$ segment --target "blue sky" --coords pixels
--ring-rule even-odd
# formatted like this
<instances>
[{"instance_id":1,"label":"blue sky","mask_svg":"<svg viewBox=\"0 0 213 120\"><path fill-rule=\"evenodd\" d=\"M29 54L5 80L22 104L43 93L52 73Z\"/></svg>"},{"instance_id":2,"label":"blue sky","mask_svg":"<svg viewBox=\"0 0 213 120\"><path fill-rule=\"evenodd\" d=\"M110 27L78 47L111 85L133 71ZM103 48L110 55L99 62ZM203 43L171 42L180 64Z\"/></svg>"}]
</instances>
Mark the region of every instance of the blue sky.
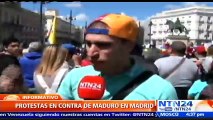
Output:
<instances>
[{"instance_id":1,"label":"blue sky","mask_svg":"<svg viewBox=\"0 0 213 120\"><path fill-rule=\"evenodd\" d=\"M49 3L44 5L44 7L43 11L46 9L55 9L59 10L60 17L61 16L68 16L71 9L73 12L73 16L77 18L73 22L74 24L84 26L86 21L89 23L97 17L103 14L108 13L123 13L133 17L138 20L145 21L149 19L151 17L163 11L168 10L186 7L197 6L208 6L213 7L213 2L198 2L200 3L192 2L51 2ZM28 9L32 11L39 11L39 3L27 2L22 2L22 7Z\"/></svg>"}]
</instances>

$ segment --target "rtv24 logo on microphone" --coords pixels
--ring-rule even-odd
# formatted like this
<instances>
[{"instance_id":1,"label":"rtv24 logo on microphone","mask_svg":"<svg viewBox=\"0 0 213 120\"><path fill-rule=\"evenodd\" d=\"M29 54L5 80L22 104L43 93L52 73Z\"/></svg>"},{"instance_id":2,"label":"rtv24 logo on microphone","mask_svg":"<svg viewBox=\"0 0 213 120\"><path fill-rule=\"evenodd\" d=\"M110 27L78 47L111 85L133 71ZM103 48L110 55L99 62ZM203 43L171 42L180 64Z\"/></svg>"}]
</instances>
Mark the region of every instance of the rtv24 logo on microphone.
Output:
<instances>
[{"instance_id":1,"label":"rtv24 logo on microphone","mask_svg":"<svg viewBox=\"0 0 213 120\"><path fill-rule=\"evenodd\" d=\"M190 100L158 100L158 106L157 110L160 111L190 111L192 110L193 102Z\"/></svg>"}]
</instances>

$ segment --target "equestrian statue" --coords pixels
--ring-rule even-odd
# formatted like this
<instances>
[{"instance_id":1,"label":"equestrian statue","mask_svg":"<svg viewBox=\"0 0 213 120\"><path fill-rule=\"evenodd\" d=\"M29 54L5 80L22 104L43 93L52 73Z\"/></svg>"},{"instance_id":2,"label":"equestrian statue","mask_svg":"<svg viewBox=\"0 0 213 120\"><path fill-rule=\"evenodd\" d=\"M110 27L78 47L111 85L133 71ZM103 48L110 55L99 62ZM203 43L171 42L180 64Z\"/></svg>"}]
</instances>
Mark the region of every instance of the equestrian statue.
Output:
<instances>
[{"instance_id":1,"label":"equestrian statue","mask_svg":"<svg viewBox=\"0 0 213 120\"><path fill-rule=\"evenodd\" d=\"M179 34L178 35L182 33L183 32L185 32L185 35L189 34L188 33L188 31L184 25L182 25L179 19L178 17L175 23L173 21L169 20L166 21L166 25L170 26L168 27L170 28L166 31L168 32L170 30L172 33L173 36L173 32L175 29L179 30Z\"/></svg>"}]
</instances>

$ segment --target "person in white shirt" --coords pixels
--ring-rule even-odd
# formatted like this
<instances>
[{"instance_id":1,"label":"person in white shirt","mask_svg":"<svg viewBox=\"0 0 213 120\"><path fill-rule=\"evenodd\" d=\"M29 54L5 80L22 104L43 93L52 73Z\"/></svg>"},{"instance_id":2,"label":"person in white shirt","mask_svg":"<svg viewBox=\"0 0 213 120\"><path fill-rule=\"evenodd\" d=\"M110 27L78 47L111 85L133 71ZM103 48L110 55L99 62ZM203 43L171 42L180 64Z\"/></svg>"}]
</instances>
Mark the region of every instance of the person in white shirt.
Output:
<instances>
[{"instance_id":1,"label":"person in white shirt","mask_svg":"<svg viewBox=\"0 0 213 120\"><path fill-rule=\"evenodd\" d=\"M47 46L43 53L43 54L40 65L39 65L34 74L34 81L37 92L41 94L51 94L56 93L59 86L62 81L62 80L66 74L71 68L66 60L67 59L68 51L68 50L58 45L49 45L51 46Z\"/></svg>"},{"instance_id":2,"label":"person in white shirt","mask_svg":"<svg viewBox=\"0 0 213 120\"><path fill-rule=\"evenodd\" d=\"M157 66L159 73L160 76L171 82L174 87L177 88L184 89L186 90L181 90L181 92L178 92L177 90L177 92L179 96L180 94L179 99L183 98L182 99L187 98L187 94L188 90L193 83L194 81L198 79L198 68L197 66L192 60L185 58L186 44L180 41L174 41L171 45L170 52L171 50L171 53L169 57L159 58L161 59L156 60L154 64ZM183 59L185 59L182 64L179 65L179 67L176 67L179 64ZM173 71L173 69L175 68L177 69ZM180 95L181 94L183 95Z\"/></svg>"}]
</instances>

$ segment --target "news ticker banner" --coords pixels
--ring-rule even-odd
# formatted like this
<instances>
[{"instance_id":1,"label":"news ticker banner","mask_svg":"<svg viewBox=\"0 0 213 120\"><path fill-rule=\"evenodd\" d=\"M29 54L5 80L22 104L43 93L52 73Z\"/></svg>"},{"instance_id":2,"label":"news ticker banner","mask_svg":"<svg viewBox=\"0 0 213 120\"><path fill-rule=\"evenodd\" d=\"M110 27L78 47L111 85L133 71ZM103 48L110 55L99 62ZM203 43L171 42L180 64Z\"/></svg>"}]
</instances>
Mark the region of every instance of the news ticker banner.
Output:
<instances>
[{"instance_id":1,"label":"news ticker banner","mask_svg":"<svg viewBox=\"0 0 213 120\"><path fill-rule=\"evenodd\" d=\"M127 101L119 100L121 101L115 100L92 100L88 101L82 100L63 100L60 95L54 94L0 94L0 112L31 112L29 111L36 112L59 112L57 111L64 112L118 112L154 112L158 111L159 112L196 112L200 111L205 112L212 112L213 110L213 100L162 100L154 101L156 100L142 101Z\"/></svg>"},{"instance_id":2,"label":"news ticker banner","mask_svg":"<svg viewBox=\"0 0 213 120\"><path fill-rule=\"evenodd\" d=\"M213 112L0 112L0 118L213 118Z\"/></svg>"},{"instance_id":3,"label":"news ticker banner","mask_svg":"<svg viewBox=\"0 0 213 120\"><path fill-rule=\"evenodd\" d=\"M175 100L141 101L137 101L99 100L87 101L79 100L81 101L71 100L63 100L59 95L55 95L47 94L49 95L39 94L0 94L0 117L7 118L31 118L29 117L38 118L80 118L85 117L90 118L88 117L95 118L106 118L110 117L115 118L122 118L127 117L131 118L154 117L177 117L200 118L204 118L213 117L213 100Z\"/></svg>"},{"instance_id":4,"label":"news ticker banner","mask_svg":"<svg viewBox=\"0 0 213 120\"><path fill-rule=\"evenodd\" d=\"M151 112L156 111L156 101L152 100L152 101L122 101L96 100L85 101L83 100L78 101L76 100L62 100L60 96L58 95L51 95L31 94L27 94L25 95L0 95L0 112L59 112L57 111L64 112L115 112Z\"/></svg>"}]
</instances>

